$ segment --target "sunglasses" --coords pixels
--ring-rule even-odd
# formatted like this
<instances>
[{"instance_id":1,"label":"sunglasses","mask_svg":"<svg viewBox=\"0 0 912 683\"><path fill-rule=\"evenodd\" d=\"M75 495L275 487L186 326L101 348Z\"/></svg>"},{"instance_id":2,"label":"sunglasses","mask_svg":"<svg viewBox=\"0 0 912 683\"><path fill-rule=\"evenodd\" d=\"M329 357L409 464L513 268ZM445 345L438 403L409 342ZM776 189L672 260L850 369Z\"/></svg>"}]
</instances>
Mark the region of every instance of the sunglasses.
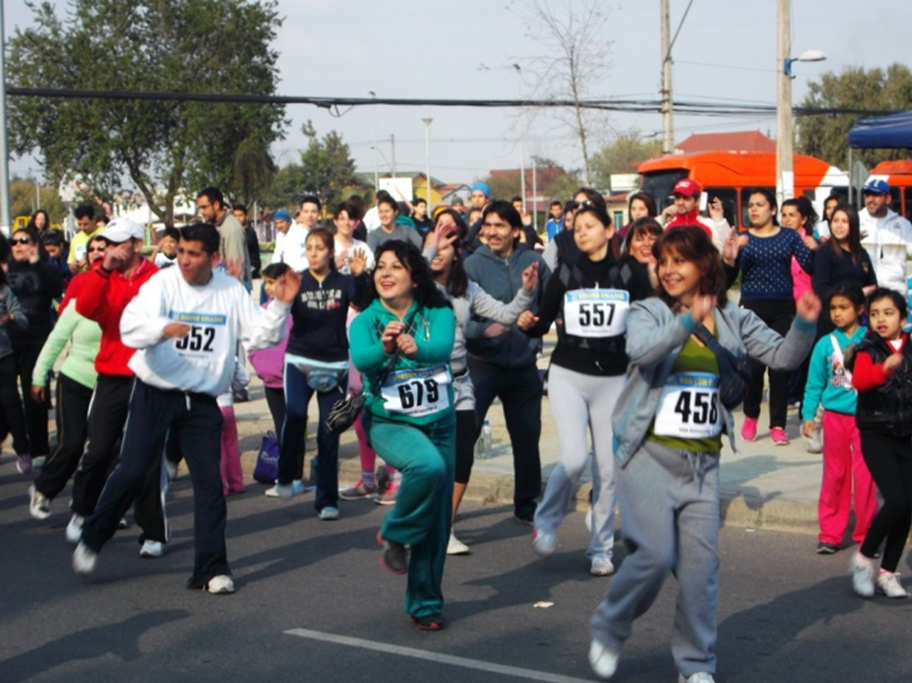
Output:
<instances>
[{"instance_id":1,"label":"sunglasses","mask_svg":"<svg viewBox=\"0 0 912 683\"><path fill-rule=\"evenodd\" d=\"M98 248L90 248L86 251L89 253L102 253L105 251L105 247L100 247Z\"/></svg>"},{"instance_id":2,"label":"sunglasses","mask_svg":"<svg viewBox=\"0 0 912 683\"><path fill-rule=\"evenodd\" d=\"M22 237L20 238L13 238L9 241L13 244L20 244L24 245L31 244L32 240L27 237Z\"/></svg>"}]
</instances>

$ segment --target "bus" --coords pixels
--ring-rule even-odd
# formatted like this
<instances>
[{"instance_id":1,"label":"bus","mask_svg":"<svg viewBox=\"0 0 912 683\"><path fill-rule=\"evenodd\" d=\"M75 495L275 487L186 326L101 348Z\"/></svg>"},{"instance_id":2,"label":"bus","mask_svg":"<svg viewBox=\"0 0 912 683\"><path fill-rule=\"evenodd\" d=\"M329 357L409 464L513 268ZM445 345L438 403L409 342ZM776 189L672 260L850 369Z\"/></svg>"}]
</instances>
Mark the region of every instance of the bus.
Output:
<instances>
[{"instance_id":1,"label":"bus","mask_svg":"<svg viewBox=\"0 0 912 683\"><path fill-rule=\"evenodd\" d=\"M878 163L872 170L869 179L874 178L883 179L890 185L892 198L891 208L898 213L908 219L912 220L912 160L895 160Z\"/></svg>"},{"instance_id":2,"label":"bus","mask_svg":"<svg viewBox=\"0 0 912 683\"><path fill-rule=\"evenodd\" d=\"M656 200L659 211L673 202L670 193L675 184L683 178L689 178L699 183L703 189L700 206L704 211L709 197L717 197L721 200L725 217L731 226L744 230L749 226L747 203L749 192L755 188L767 188L775 193L776 179L776 154L768 152L738 152L718 151L663 156L643 162L638 168L642 180L640 189L652 195ZM825 199L832 193L847 201L849 180L848 174L814 157L793 155L795 196L808 196L821 216Z\"/></svg>"}]
</instances>

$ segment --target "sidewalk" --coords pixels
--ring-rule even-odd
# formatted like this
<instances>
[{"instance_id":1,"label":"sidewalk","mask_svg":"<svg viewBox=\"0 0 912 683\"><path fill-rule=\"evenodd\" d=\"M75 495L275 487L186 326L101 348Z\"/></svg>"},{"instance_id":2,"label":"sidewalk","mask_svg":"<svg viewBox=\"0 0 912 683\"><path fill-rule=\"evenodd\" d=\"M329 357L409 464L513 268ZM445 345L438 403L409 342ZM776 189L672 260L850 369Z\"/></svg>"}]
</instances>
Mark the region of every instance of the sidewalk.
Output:
<instances>
[{"instance_id":1,"label":"sidewalk","mask_svg":"<svg viewBox=\"0 0 912 683\"><path fill-rule=\"evenodd\" d=\"M768 418L765 412L760 416L757 442L745 443L738 439L738 453L733 453L726 436L721 457L721 491L723 523L729 526L817 534L817 501L822 470L820 454L806 453L799 431L800 419L796 409L790 409L787 430L791 443L786 446L773 446L767 434ZM472 476L466 495L468 499L495 504L512 504L513 474L512 453L499 402L495 402L488 414L493 434L492 457L475 461ZM251 477L262 435L273 428L260 383L255 375L249 388L253 401L236 405L245 480L257 486ZM540 443L543 477L545 481L559 460L557 438L547 397L542 404L542 433ZM356 482L360 475L357 440L353 429L342 435L340 446L340 486ZM310 473L309 459L315 454L316 401L311 401L305 472ZM577 494L578 509L586 509L590 487L588 473ZM544 369L556 338L553 334L545 339L545 352L539 364ZM734 418L738 429L743 422L743 414L738 410Z\"/></svg>"}]
</instances>

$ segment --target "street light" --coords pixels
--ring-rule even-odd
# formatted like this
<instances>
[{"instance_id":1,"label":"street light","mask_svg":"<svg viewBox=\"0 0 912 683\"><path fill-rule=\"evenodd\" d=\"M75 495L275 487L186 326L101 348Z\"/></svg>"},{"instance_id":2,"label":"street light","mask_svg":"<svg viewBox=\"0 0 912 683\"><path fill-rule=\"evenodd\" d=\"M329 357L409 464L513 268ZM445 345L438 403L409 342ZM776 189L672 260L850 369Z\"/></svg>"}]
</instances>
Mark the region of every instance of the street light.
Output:
<instances>
[{"instance_id":1,"label":"street light","mask_svg":"<svg viewBox=\"0 0 912 683\"><path fill-rule=\"evenodd\" d=\"M430 213L432 200L431 197L431 182L429 156L429 134L430 126L433 120L430 116L425 118L421 118L426 127L426 195L428 210Z\"/></svg>"},{"instance_id":2,"label":"street light","mask_svg":"<svg viewBox=\"0 0 912 683\"><path fill-rule=\"evenodd\" d=\"M373 143L372 148L374 152L375 172L375 191L379 190L379 163L377 153L378 153L377 142L377 124L376 105L373 108ZM376 93L373 91L369 91L369 95L376 101Z\"/></svg>"},{"instance_id":3,"label":"street light","mask_svg":"<svg viewBox=\"0 0 912 683\"><path fill-rule=\"evenodd\" d=\"M791 82L794 78L790 66L796 61L823 61L826 57L821 50L808 50L796 58L791 58L790 0L778 0L778 43L777 62L783 68L779 71L777 101L776 190L777 200L780 206L784 200L792 198L794 194L792 89Z\"/></svg>"},{"instance_id":4,"label":"street light","mask_svg":"<svg viewBox=\"0 0 912 683\"><path fill-rule=\"evenodd\" d=\"M524 212L526 208L526 191L524 161L523 124L523 109L520 105L519 129L520 157L520 169L521 189L522 203ZM522 79L521 66L515 63L511 66L515 69L517 77L517 99L522 102Z\"/></svg>"},{"instance_id":5,"label":"street light","mask_svg":"<svg viewBox=\"0 0 912 683\"><path fill-rule=\"evenodd\" d=\"M827 60L824 51L812 49L804 52L796 58L785 57L783 68L783 74L792 79L796 78L792 73L791 66L795 61L804 62L817 62Z\"/></svg>"}]
</instances>

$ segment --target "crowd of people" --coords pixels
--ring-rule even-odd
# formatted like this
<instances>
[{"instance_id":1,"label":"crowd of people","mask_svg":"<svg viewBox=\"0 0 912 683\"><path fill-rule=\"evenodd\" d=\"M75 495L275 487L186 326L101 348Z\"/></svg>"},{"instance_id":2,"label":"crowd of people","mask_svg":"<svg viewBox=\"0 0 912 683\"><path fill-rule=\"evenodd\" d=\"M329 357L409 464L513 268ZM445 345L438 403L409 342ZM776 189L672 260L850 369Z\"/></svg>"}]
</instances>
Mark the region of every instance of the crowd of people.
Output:
<instances>
[{"instance_id":1,"label":"crowd of people","mask_svg":"<svg viewBox=\"0 0 912 683\"><path fill-rule=\"evenodd\" d=\"M672 189L673 203L659 216L656 199L640 191L630 195L628 225L614 226L600 193L584 187L568 202L553 201L543 234L537 234L521 198L496 200L483 182L472 187L471 206L428 207L424 199L401 202L381 190L369 211L357 196L326 210L317 196L304 195L297 211L275 210L276 245L265 267L245 225L247 212L210 187L196 195L200 221L155 235L152 258L142 255L147 229L122 216L98 222L92 205L75 210L78 233L67 244L41 211L0 248L0 429L11 437L20 473L42 465L29 490L29 511L39 521L50 517L52 503L73 479L71 518L66 530L77 574L92 574L103 549L133 507L142 557L160 557L170 540L165 493L181 459L190 470L194 497L194 567L187 586L218 594L235 592L226 546L226 495L244 491L233 400L243 400L247 359L262 381L278 441L277 479L266 494L286 500L305 493L304 454L309 402L316 397L317 430L313 504L319 521L338 520L341 500L371 499L390 507L377 534L382 566L408 578L404 610L420 630L445 629L442 581L447 556L470 553L453 528L471 476L476 442L495 397L502 406L513 454L515 519L530 526L532 552L550 556L583 471L591 462L593 487L587 555L591 575L615 577L591 619L590 663L597 676L611 679L636 618L649 608L670 572L679 583L671 650L682 682L711 683L716 667L720 455L723 435L755 441L768 371L770 443L785 446L787 408L800 403L801 431L811 442L823 432L818 554L838 553L854 510L851 582L859 596L908 597L896 571L912 524L912 349L908 341L905 267L912 248L912 224L889 209L890 188L881 180L868 181L861 212L835 198L826 202L824 221L804 196L782 203L762 187L748 193L748 230L727 224L718 198L708 197L708 217L699 213L700 184L684 178ZM348 397L364 398L356 420L362 478L352 486L339 489L339 435L327 418ZM561 456L543 491L539 445L544 379L538 367L543 338L556 325L557 336L546 380ZM48 445L51 372L66 346L69 352L55 373L56 445ZM613 552L617 509L628 554L616 568ZM257 276L263 280L259 303L251 292ZM743 419L737 428L731 411L743 403Z\"/></svg>"}]
</instances>

